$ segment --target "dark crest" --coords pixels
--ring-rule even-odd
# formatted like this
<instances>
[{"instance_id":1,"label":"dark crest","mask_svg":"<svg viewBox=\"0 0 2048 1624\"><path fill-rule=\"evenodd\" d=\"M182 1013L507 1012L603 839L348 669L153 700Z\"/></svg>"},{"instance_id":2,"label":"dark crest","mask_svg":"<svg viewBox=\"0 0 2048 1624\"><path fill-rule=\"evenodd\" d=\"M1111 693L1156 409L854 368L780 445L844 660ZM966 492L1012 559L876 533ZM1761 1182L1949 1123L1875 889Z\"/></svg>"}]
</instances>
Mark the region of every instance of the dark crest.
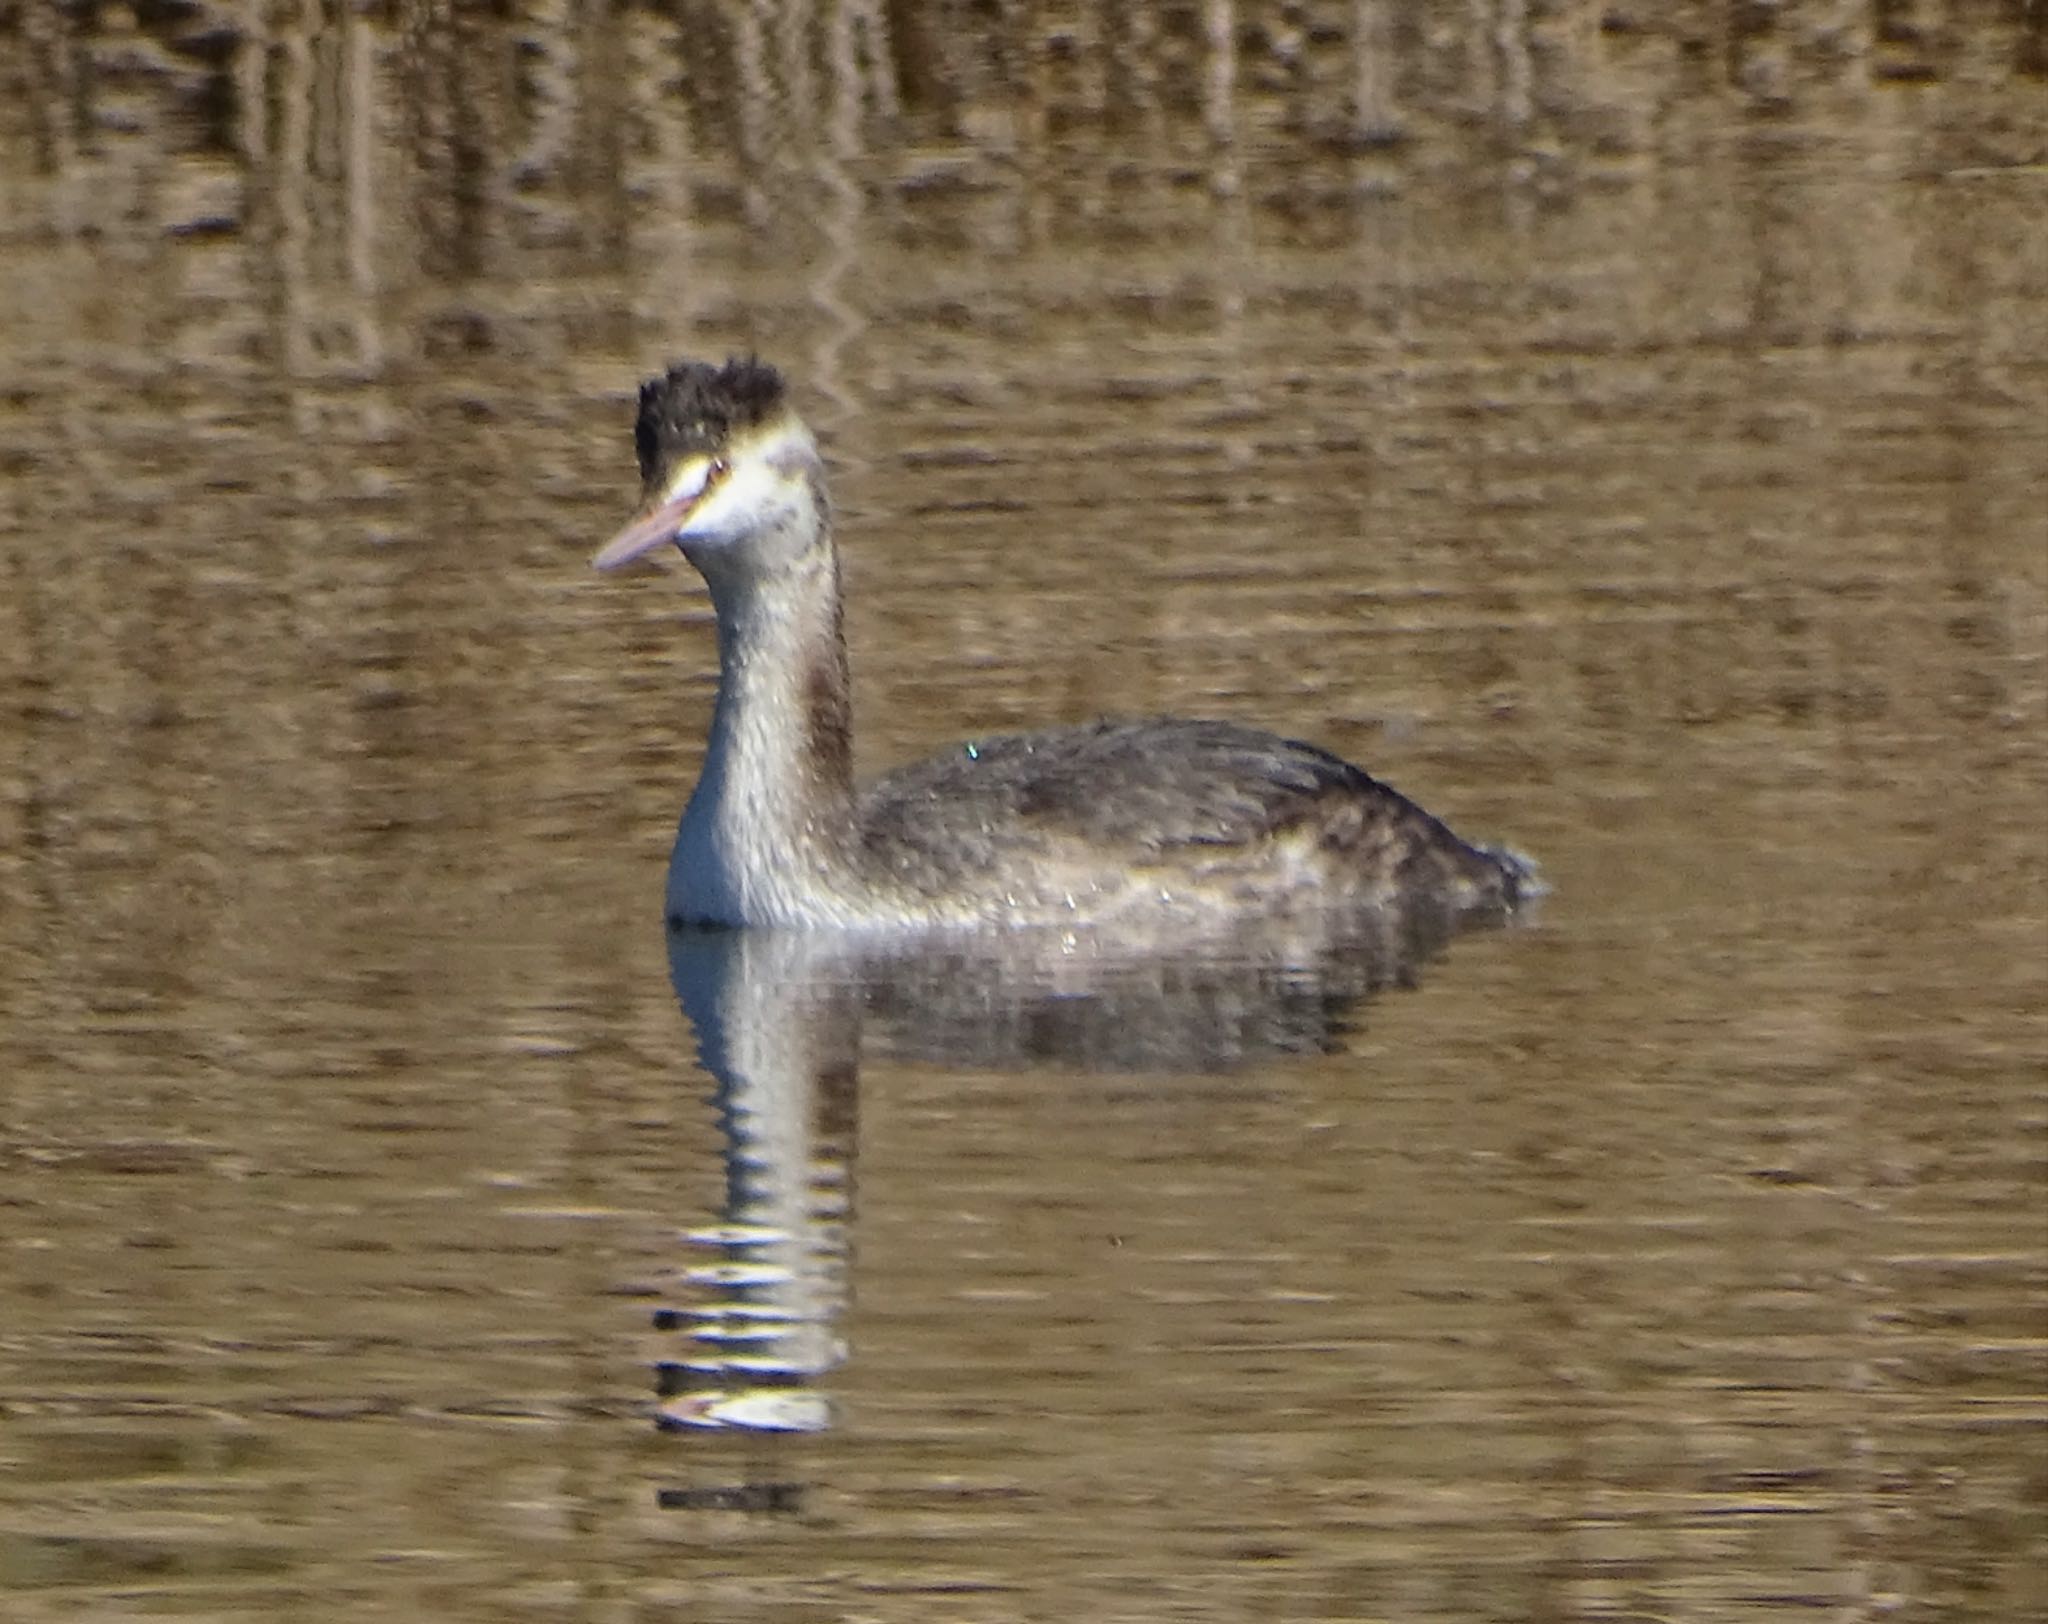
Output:
<instances>
[{"instance_id":1,"label":"dark crest","mask_svg":"<svg viewBox=\"0 0 2048 1624\"><path fill-rule=\"evenodd\" d=\"M644 381L640 389L635 439L642 482L651 483L681 456L716 452L738 431L756 427L777 415L785 406L785 386L778 370L754 357L734 357L721 366L689 361L674 363L664 375Z\"/></svg>"}]
</instances>

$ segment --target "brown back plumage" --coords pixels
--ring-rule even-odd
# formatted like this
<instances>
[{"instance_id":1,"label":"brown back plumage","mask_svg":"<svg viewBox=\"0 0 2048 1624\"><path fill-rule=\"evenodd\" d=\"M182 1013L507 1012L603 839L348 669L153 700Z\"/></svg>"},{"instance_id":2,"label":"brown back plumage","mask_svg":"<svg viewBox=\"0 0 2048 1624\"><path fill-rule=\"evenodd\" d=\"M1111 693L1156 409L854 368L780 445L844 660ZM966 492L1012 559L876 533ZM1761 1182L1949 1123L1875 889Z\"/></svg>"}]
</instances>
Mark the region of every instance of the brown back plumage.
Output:
<instances>
[{"instance_id":1,"label":"brown back plumage","mask_svg":"<svg viewBox=\"0 0 2048 1624\"><path fill-rule=\"evenodd\" d=\"M1216 874L1242 870L1248 879L1275 862L1283 842L1313 847L1315 860L1357 890L1390 894L1421 890L1456 892L1476 903L1513 904L1523 870L1514 860L1465 843L1441 822L1361 769L1314 746L1232 723L1166 719L1113 722L975 741L884 776L860 800L861 843L871 859L912 885L957 888L995 870L1028 871L1033 856L1058 864L1086 863L1109 875L1157 864Z\"/></svg>"}]
</instances>

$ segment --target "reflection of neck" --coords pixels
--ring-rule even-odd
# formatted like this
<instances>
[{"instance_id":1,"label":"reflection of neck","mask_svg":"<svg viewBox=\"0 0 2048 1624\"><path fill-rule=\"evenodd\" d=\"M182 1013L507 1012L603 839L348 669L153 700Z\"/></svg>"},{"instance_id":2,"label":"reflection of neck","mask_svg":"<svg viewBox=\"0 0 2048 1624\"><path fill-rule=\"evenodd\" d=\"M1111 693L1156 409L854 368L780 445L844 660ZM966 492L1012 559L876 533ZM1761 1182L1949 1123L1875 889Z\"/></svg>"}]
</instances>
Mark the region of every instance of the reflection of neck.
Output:
<instances>
[{"instance_id":1,"label":"reflection of neck","mask_svg":"<svg viewBox=\"0 0 2048 1624\"><path fill-rule=\"evenodd\" d=\"M820 533L790 564L758 573L708 571L718 623L720 682L704 767L682 821L671 878L670 913L689 919L731 924L829 923L836 884L845 874L853 808L849 679L842 625L838 557L829 534Z\"/></svg>"},{"instance_id":2,"label":"reflection of neck","mask_svg":"<svg viewBox=\"0 0 2048 1624\"><path fill-rule=\"evenodd\" d=\"M699 1287L687 1311L694 1330L685 1391L669 1391L663 1413L686 1424L770 1430L814 1430L829 1422L829 1396L813 1382L843 1359L838 1323L849 1297L848 1242L857 1118L858 980L844 965L818 955L833 939L822 932L681 931L670 938L671 973L716 1086L725 1143L727 1184L723 1223L700 1238L720 1251L715 1266L685 1271Z\"/></svg>"}]
</instances>

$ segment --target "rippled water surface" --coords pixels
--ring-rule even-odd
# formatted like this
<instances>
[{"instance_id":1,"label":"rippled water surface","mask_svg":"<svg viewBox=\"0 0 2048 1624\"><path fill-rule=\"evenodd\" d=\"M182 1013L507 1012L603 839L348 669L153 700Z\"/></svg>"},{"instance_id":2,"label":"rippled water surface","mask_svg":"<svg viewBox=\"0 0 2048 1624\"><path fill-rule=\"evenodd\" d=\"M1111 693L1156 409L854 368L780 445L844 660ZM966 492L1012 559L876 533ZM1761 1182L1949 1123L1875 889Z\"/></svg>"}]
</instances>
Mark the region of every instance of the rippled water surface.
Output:
<instances>
[{"instance_id":1,"label":"rippled water surface","mask_svg":"<svg viewBox=\"0 0 2048 1624\"><path fill-rule=\"evenodd\" d=\"M380 9L22 4L0 23L0 1617L457 1620L2020 1619L2048 1615L2048 38L2038 7L1179 4ZM1130 712L1257 720L1361 759L1464 829L1538 852L1556 889L1532 920L1448 941L1402 920L1339 942L1246 941L1175 958L983 949L917 962L791 939L663 939L667 839L698 760L715 669L706 601L683 566L598 579L583 562L636 498L628 429L636 379L671 356L755 348L786 367L834 462L865 769L972 732Z\"/></svg>"}]
</instances>

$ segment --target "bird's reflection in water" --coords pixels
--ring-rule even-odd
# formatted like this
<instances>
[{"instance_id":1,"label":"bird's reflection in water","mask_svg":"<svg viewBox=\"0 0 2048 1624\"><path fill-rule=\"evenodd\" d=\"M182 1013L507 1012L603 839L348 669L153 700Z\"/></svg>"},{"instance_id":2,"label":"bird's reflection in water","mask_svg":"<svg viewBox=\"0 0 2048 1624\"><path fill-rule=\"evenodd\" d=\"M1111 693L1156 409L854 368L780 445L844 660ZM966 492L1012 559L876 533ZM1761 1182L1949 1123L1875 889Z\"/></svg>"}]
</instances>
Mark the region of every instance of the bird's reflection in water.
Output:
<instances>
[{"instance_id":1,"label":"bird's reflection in water","mask_svg":"<svg viewBox=\"0 0 2048 1624\"><path fill-rule=\"evenodd\" d=\"M1098 933L1027 931L898 938L788 930L671 929L669 943L673 982L711 1076L725 1137L726 1197L723 1214L691 1232L702 1256L681 1272L685 1302L660 1311L656 1322L682 1338L674 1357L660 1366L658 1415L665 1425L767 1434L824 1431L833 1417L822 1379L846 1354L837 1323L848 1299L859 1063L863 1054L992 1071L1052 1066L1099 1072L1223 1073L1278 1057L1334 1050L1373 993L1407 985L1457 931L1498 920L1422 903L1233 923L1228 935L1178 944ZM793 1484L749 1485L784 1506L796 1504ZM697 1503L679 1490L665 1504Z\"/></svg>"},{"instance_id":2,"label":"bird's reflection in water","mask_svg":"<svg viewBox=\"0 0 2048 1624\"><path fill-rule=\"evenodd\" d=\"M691 1303L659 1312L656 1323L684 1334L687 1351L660 1366L660 1417L668 1424L764 1431L815 1431L828 1424L827 1402L812 1382L842 1357L835 1321L848 1293L846 1235L851 1208L862 987L860 955L845 941L806 932L681 928L670 933L671 976L712 1080L725 1142L726 1198L719 1221L689 1232L701 1258L681 1274Z\"/></svg>"}]
</instances>

